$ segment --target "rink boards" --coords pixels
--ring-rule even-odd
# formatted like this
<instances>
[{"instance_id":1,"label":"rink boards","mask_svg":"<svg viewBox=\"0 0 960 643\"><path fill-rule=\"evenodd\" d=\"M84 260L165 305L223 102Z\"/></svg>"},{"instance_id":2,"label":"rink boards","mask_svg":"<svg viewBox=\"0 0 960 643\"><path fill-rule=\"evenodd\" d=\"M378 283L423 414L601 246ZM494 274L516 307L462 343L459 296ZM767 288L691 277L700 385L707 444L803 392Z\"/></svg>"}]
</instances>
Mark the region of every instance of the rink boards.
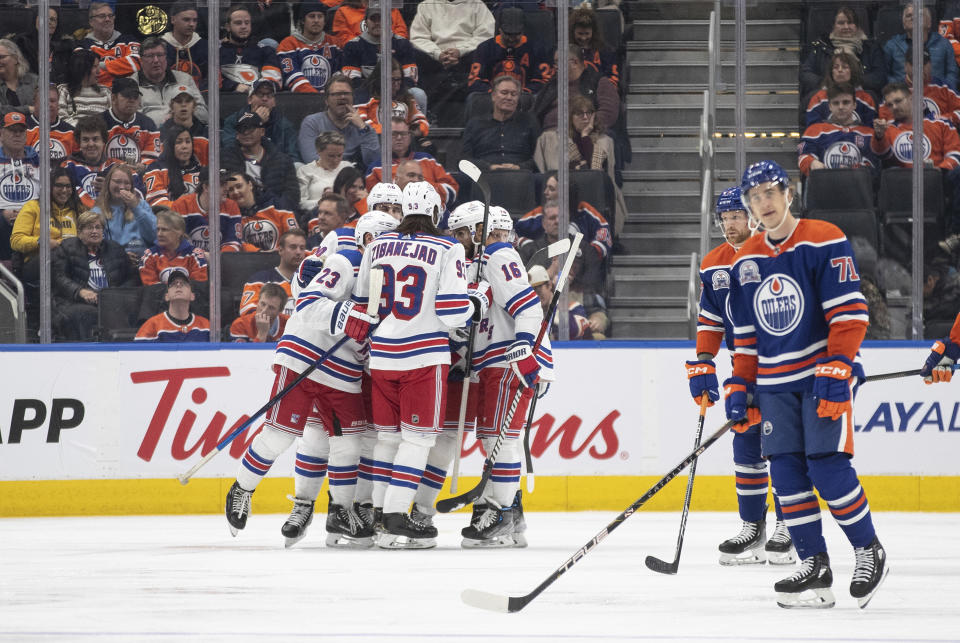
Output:
<instances>
[{"instance_id":1,"label":"rink boards","mask_svg":"<svg viewBox=\"0 0 960 643\"><path fill-rule=\"evenodd\" d=\"M183 487L175 479L266 402L272 380L270 347L193 345L179 348L127 346L3 348L0 409L0 516L113 514L202 513L222 511L223 498L253 431L244 432ZM698 410L689 398L682 362L693 354L691 342L578 342L555 347L558 380L538 406L531 436L537 487L524 501L530 510L622 510L692 450ZM856 405L856 466L874 509L905 511L960 511L960 383L927 386L917 377L870 383L861 388ZM724 435L699 461L693 507L698 510L735 509L730 438ZM928 351L928 343L867 343L862 352L868 375L919 368ZM254 512L288 512L293 449L282 455L254 497ZM652 510L671 510L681 505L686 478L677 479L646 505ZM468 435L462 472L477 475L483 462L478 443ZM706 432L724 423L721 403L708 410ZM717 364L721 380L729 373L728 363ZM477 477L462 478L460 487L472 486Z\"/></svg>"}]
</instances>

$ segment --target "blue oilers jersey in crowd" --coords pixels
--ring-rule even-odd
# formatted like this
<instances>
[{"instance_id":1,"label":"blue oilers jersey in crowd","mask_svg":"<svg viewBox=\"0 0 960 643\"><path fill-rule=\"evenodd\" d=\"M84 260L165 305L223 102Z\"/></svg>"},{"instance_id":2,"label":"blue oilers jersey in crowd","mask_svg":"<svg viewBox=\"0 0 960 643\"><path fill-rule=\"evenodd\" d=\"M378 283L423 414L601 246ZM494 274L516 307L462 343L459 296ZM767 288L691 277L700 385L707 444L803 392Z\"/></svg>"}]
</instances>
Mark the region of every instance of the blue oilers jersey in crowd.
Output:
<instances>
[{"instance_id":1,"label":"blue oilers jersey in crowd","mask_svg":"<svg viewBox=\"0 0 960 643\"><path fill-rule=\"evenodd\" d=\"M815 160L822 162L828 169L870 167L868 168L880 168L879 161L871 148L873 129L857 125L844 127L830 123L818 123L809 127L804 131L799 148L799 167L802 173L808 174L811 163Z\"/></svg>"},{"instance_id":2,"label":"blue oilers jersey in crowd","mask_svg":"<svg viewBox=\"0 0 960 643\"><path fill-rule=\"evenodd\" d=\"M827 341L831 326L843 322L868 323L868 308L860 289L860 280L851 245L839 228L828 222L816 220L800 220L792 234L779 244L771 243L766 233L755 235L747 240L735 257L731 274L728 310L733 326L736 355L756 355L758 360L757 387L773 391L811 391L816 360L827 355Z\"/></svg>"}]
</instances>

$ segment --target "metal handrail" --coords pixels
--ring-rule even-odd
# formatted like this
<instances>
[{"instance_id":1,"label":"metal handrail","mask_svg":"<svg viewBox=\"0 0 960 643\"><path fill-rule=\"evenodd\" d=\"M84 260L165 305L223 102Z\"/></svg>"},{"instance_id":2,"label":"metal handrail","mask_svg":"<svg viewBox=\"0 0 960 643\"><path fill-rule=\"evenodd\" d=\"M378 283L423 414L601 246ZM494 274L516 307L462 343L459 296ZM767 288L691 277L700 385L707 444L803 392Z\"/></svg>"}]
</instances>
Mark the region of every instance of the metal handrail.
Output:
<instances>
[{"instance_id":1,"label":"metal handrail","mask_svg":"<svg viewBox=\"0 0 960 643\"><path fill-rule=\"evenodd\" d=\"M695 339L698 315L698 309L699 299L697 286L699 283L699 264L697 252L692 252L690 256L690 260L687 297L688 297L687 307L688 327L688 334L690 339Z\"/></svg>"},{"instance_id":2,"label":"metal handrail","mask_svg":"<svg viewBox=\"0 0 960 643\"><path fill-rule=\"evenodd\" d=\"M8 269L0 262L0 294L15 304L16 310L16 324L15 331L18 344L26 344L25 303L24 289L20 280Z\"/></svg>"}]
</instances>

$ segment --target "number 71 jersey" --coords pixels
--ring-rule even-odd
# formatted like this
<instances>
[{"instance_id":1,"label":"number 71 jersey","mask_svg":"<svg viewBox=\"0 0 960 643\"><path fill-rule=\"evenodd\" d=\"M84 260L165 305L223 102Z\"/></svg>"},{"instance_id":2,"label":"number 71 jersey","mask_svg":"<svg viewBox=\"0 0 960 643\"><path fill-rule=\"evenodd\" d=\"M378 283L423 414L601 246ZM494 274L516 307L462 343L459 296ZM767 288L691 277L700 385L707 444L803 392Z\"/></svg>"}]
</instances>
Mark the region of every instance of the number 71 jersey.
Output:
<instances>
[{"instance_id":1,"label":"number 71 jersey","mask_svg":"<svg viewBox=\"0 0 960 643\"><path fill-rule=\"evenodd\" d=\"M379 370L411 370L427 366L450 363L449 330L465 325L472 312L472 306L468 299L464 250L461 244L450 238L426 234L403 234L388 231L369 244L364 253L353 295L354 300L372 307L367 301L371 268L382 268L384 280L379 309L380 324L371 332L369 368Z\"/></svg>"}]
</instances>

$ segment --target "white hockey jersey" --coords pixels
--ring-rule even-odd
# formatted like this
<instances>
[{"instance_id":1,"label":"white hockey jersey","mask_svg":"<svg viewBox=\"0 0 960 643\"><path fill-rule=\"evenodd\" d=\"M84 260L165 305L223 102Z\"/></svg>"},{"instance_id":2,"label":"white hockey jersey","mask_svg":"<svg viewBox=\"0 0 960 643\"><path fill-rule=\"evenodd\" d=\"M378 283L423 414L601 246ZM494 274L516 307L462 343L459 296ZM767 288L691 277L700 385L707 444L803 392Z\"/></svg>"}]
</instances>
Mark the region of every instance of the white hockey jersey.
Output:
<instances>
[{"instance_id":1,"label":"white hockey jersey","mask_svg":"<svg viewBox=\"0 0 960 643\"><path fill-rule=\"evenodd\" d=\"M341 339L343 334L333 335L331 329L332 319L336 303L349 299L355 283L361 260L361 254L356 250L346 250L328 256L321 271L298 294L294 313L287 322L284 335L279 339L273 362L297 372L302 372ZM348 339L345 344L332 354L308 376L312 380L335 389L351 393L361 393L361 381L368 350L367 345Z\"/></svg>"},{"instance_id":2,"label":"white hockey jersey","mask_svg":"<svg viewBox=\"0 0 960 643\"><path fill-rule=\"evenodd\" d=\"M505 368L509 365L504 359L505 352L515 341L528 341L532 348L542 324L543 312L538 297L529 284L526 271L519 255L510 243L500 242L487 246L484 251L482 276L490 285L493 297L489 310L479 326L475 346L474 367L476 371L492 367ZM541 368L540 377L548 381L553 381L553 360L549 337L546 333L536 355Z\"/></svg>"},{"instance_id":3,"label":"white hockey jersey","mask_svg":"<svg viewBox=\"0 0 960 643\"><path fill-rule=\"evenodd\" d=\"M343 227L333 230L325 236L319 246L305 256L298 269L296 274L291 283L292 296L297 299L300 291L306 287L307 281L303 275L310 274L314 270L305 270L306 265L322 262L324 257L345 250L357 250L355 238L355 229Z\"/></svg>"},{"instance_id":4,"label":"white hockey jersey","mask_svg":"<svg viewBox=\"0 0 960 643\"><path fill-rule=\"evenodd\" d=\"M359 303L367 303L370 267L379 267L385 273L379 311L381 321L370 337L370 368L377 370L411 370L427 366L450 363L449 329L463 326L472 313L472 306L467 296L467 287L464 250L461 244L450 238L424 234L404 234L388 232L381 235L366 248L352 297Z\"/></svg>"}]
</instances>

